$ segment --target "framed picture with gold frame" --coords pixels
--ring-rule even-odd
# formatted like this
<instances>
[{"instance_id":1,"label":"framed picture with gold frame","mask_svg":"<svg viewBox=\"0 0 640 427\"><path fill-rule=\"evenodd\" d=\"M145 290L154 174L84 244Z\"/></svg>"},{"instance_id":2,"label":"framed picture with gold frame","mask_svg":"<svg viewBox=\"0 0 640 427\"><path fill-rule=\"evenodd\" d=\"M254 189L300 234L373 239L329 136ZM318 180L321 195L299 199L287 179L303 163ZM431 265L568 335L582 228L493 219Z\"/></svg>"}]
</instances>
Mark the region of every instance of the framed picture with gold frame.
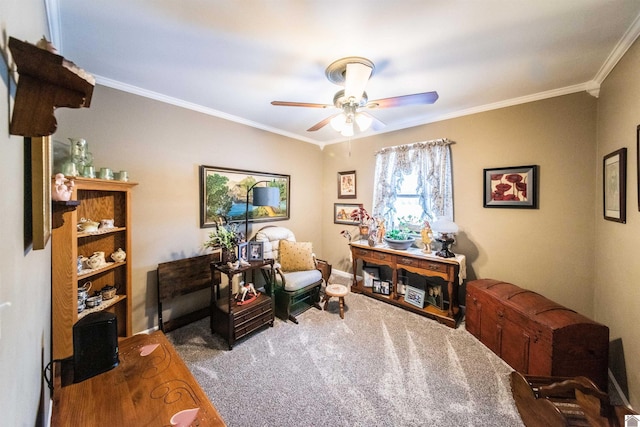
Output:
<instances>
[{"instance_id":1,"label":"framed picture with gold frame","mask_svg":"<svg viewBox=\"0 0 640 427\"><path fill-rule=\"evenodd\" d=\"M52 204L51 193L52 178L51 177L51 136L45 136L43 137L25 137L25 143L28 144L28 152L30 156L30 179L31 213L30 217L31 221L31 239L33 250L40 250L45 248L51 236L51 208Z\"/></svg>"}]
</instances>

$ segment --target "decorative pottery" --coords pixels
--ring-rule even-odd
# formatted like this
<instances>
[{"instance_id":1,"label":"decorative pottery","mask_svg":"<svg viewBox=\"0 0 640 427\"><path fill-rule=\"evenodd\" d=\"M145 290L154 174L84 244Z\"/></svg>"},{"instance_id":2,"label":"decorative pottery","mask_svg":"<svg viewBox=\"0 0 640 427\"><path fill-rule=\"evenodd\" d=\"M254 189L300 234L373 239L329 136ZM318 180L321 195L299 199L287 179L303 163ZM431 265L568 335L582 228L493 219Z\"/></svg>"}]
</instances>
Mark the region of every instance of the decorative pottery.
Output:
<instances>
[{"instance_id":1,"label":"decorative pottery","mask_svg":"<svg viewBox=\"0 0 640 427\"><path fill-rule=\"evenodd\" d=\"M98 226L99 228L100 223L93 221L89 219L81 218L80 222L78 224L78 231L85 232L94 232L98 231Z\"/></svg>"},{"instance_id":2,"label":"decorative pottery","mask_svg":"<svg viewBox=\"0 0 640 427\"><path fill-rule=\"evenodd\" d=\"M108 285L104 287L103 287L100 292L103 300L109 300L115 297L117 292L117 288L114 286Z\"/></svg>"},{"instance_id":3,"label":"decorative pottery","mask_svg":"<svg viewBox=\"0 0 640 427\"><path fill-rule=\"evenodd\" d=\"M415 240L414 238L410 238L405 240L395 240L384 237L383 239L385 242L391 249L404 250L408 249L413 243Z\"/></svg>"},{"instance_id":4,"label":"decorative pottery","mask_svg":"<svg viewBox=\"0 0 640 427\"><path fill-rule=\"evenodd\" d=\"M74 181L66 179L63 173L59 173L55 175L54 183L52 186L51 196L53 201L69 201L71 197L73 190L74 185Z\"/></svg>"},{"instance_id":5,"label":"decorative pottery","mask_svg":"<svg viewBox=\"0 0 640 427\"><path fill-rule=\"evenodd\" d=\"M125 251L122 250L122 248L118 248L118 250L111 254L111 259L116 262L122 262L126 259L126 255Z\"/></svg>"},{"instance_id":6,"label":"decorative pottery","mask_svg":"<svg viewBox=\"0 0 640 427\"><path fill-rule=\"evenodd\" d=\"M105 259L105 255L104 252L94 252L89 258L87 262L88 266L92 269L96 269L101 267L106 263Z\"/></svg>"}]
</instances>

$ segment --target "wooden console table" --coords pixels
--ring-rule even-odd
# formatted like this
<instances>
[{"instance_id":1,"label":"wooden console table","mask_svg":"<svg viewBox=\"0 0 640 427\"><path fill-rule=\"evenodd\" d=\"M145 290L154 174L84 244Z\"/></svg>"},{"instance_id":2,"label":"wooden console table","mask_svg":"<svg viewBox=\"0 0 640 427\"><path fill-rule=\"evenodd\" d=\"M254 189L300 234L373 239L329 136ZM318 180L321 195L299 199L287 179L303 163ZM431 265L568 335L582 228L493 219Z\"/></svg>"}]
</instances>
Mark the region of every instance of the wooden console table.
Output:
<instances>
[{"instance_id":1,"label":"wooden console table","mask_svg":"<svg viewBox=\"0 0 640 427\"><path fill-rule=\"evenodd\" d=\"M351 290L358 293L362 293L372 297L434 319L450 327L456 327L462 316L458 300L458 290L459 284L466 276L464 255L457 255L453 258L445 258L439 257L434 254L425 254L420 249L396 250L383 245L371 247L364 241L350 242L353 264L353 284ZM398 270L410 272L423 276L442 278L447 284L447 289L449 305L445 310L441 310L437 307L430 305L420 308L405 301L403 295L398 293ZM358 260L362 261L363 265L367 263L386 266L392 270L392 283L391 294L388 296L371 292L371 288L366 288L361 281L357 281L356 276Z\"/></svg>"},{"instance_id":2,"label":"wooden console table","mask_svg":"<svg viewBox=\"0 0 640 427\"><path fill-rule=\"evenodd\" d=\"M274 264L274 259L266 259L262 261L253 261L248 265L233 269L221 264L215 263L210 264L212 281L210 326L213 333L217 332L226 339L231 350L236 341L267 324L274 326L274 307L273 286L275 273L273 268ZM260 292L256 300L244 305L236 305L232 290L232 280L235 275L265 269L269 272L265 276L268 282L265 287L266 293ZM221 298L221 288L220 272L228 277L228 286L226 294Z\"/></svg>"},{"instance_id":3,"label":"wooden console table","mask_svg":"<svg viewBox=\"0 0 640 427\"><path fill-rule=\"evenodd\" d=\"M180 357L161 331L157 331L149 335L139 334L119 341L119 365L108 371L78 383L71 383L68 378L69 373L61 363L56 361L55 368L52 419L52 427L81 426L163 426L176 425L225 426L219 413L209 400Z\"/></svg>"}]
</instances>

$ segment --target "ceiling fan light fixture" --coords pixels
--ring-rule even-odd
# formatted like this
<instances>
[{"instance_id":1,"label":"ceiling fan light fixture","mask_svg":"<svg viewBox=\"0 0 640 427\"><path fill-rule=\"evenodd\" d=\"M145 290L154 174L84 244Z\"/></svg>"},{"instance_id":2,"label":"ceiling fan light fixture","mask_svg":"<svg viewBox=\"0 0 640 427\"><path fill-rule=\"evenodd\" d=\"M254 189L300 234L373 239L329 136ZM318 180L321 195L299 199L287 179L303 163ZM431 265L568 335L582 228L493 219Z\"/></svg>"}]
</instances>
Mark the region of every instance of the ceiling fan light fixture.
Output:
<instances>
[{"instance_id":1,"label":"ceiling fan light fixture","mask_svg":"<svg viewBox=\"0 0 640 427\"><path fill-rule=\"evenodd\" d=\"M372 117L369 116L361 113L357 113L355 119L357 124L360 131L366 131L371 125L373 121Z\"/></svg>"},{"instance_id":2,"label":"ceiling fan light fixture","mask_svg":"<svg viewBox=\"0 0 640 427\"><path fill-rule=\"evenodd\" d=\"M343 129L346 123L346 115L343 113L340 114L331 119L330 123L333 129L339 132Z\"/></svg>"},{"instance_id":3,"label":"ceiling fan light fixture","mask_svg":"<svg viewBox=\"0 0 640 427\"><path fill-rule=\"evenodd\" d=\"M345 123L343 129L342 127L341 135L346 137L350 137L354 135L354 131L353 124L352 122Z\"/></svg>"}]
</instances>

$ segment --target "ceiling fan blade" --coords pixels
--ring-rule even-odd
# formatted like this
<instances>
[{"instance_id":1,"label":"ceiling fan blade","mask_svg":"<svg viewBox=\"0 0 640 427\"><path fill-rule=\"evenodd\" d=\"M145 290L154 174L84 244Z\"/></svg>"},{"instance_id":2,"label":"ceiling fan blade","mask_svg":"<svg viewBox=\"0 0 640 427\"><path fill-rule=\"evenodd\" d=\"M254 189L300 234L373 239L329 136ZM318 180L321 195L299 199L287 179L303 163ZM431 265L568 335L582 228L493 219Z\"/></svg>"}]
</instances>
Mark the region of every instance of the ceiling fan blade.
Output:
<instances>
[{"instance_id":1,"label":"ceiling fan blade","mask_svg":"<svg viewBox=\"0 0 640 427\"><path fill-rule=\"evenodd\" d=\"M380 130L386 126L386 124L378 119L372 115L364 111L359 111L358 114L361 114L370 118L372 121L370 128L375 131L376 131Z\"/></svg>"},{"instance_id":2,"label":"ceiling fan blade","mask_svg":"<svg viewBox=\"0 0 640 427\"><path fill-rule=\"evenodd\" d=\"M358 103L362 97L366 85L372 73L372 68L362 63L355 62L346 64L345 89L345 97L348 99L353 96Z\"/></svg>"},{"instance_id":3,"label":"ceiling fan blade","mask_svg":"<svg viewBox=\"0 0 640 427\"><path fill-rule=\"evenodd\" d=\"M286 106L299 107L322 108L326 108L333 107L333 105L326 104L308 103L297 102L277 101L272 101L271 104L275 106Z\"/></svg>"},{"instance_id":4,"label":"ceiling fan blade","mask_svg":"<svg viewBox=\"0 0 640 427\"><path fill-rule=\"evenodd\" d=\"M411 105L428 104L434 104L439 97L437 92L433 91L434 92L429 92L393 97L374 100L367 103L367 108L386 108Z\"/></svg>"},{"instance_id":5,"label":"ceiling fan blade","mask_svg":"<svg viewBox=\"0 0 640 427\"><path fill-rule=\"evenodd\" d=\"M318 130L330 123L330 120L342 113L337 113L326 118L316 124L307 130L309 132L317 131Z\"/></svg>"}]
</instances>

